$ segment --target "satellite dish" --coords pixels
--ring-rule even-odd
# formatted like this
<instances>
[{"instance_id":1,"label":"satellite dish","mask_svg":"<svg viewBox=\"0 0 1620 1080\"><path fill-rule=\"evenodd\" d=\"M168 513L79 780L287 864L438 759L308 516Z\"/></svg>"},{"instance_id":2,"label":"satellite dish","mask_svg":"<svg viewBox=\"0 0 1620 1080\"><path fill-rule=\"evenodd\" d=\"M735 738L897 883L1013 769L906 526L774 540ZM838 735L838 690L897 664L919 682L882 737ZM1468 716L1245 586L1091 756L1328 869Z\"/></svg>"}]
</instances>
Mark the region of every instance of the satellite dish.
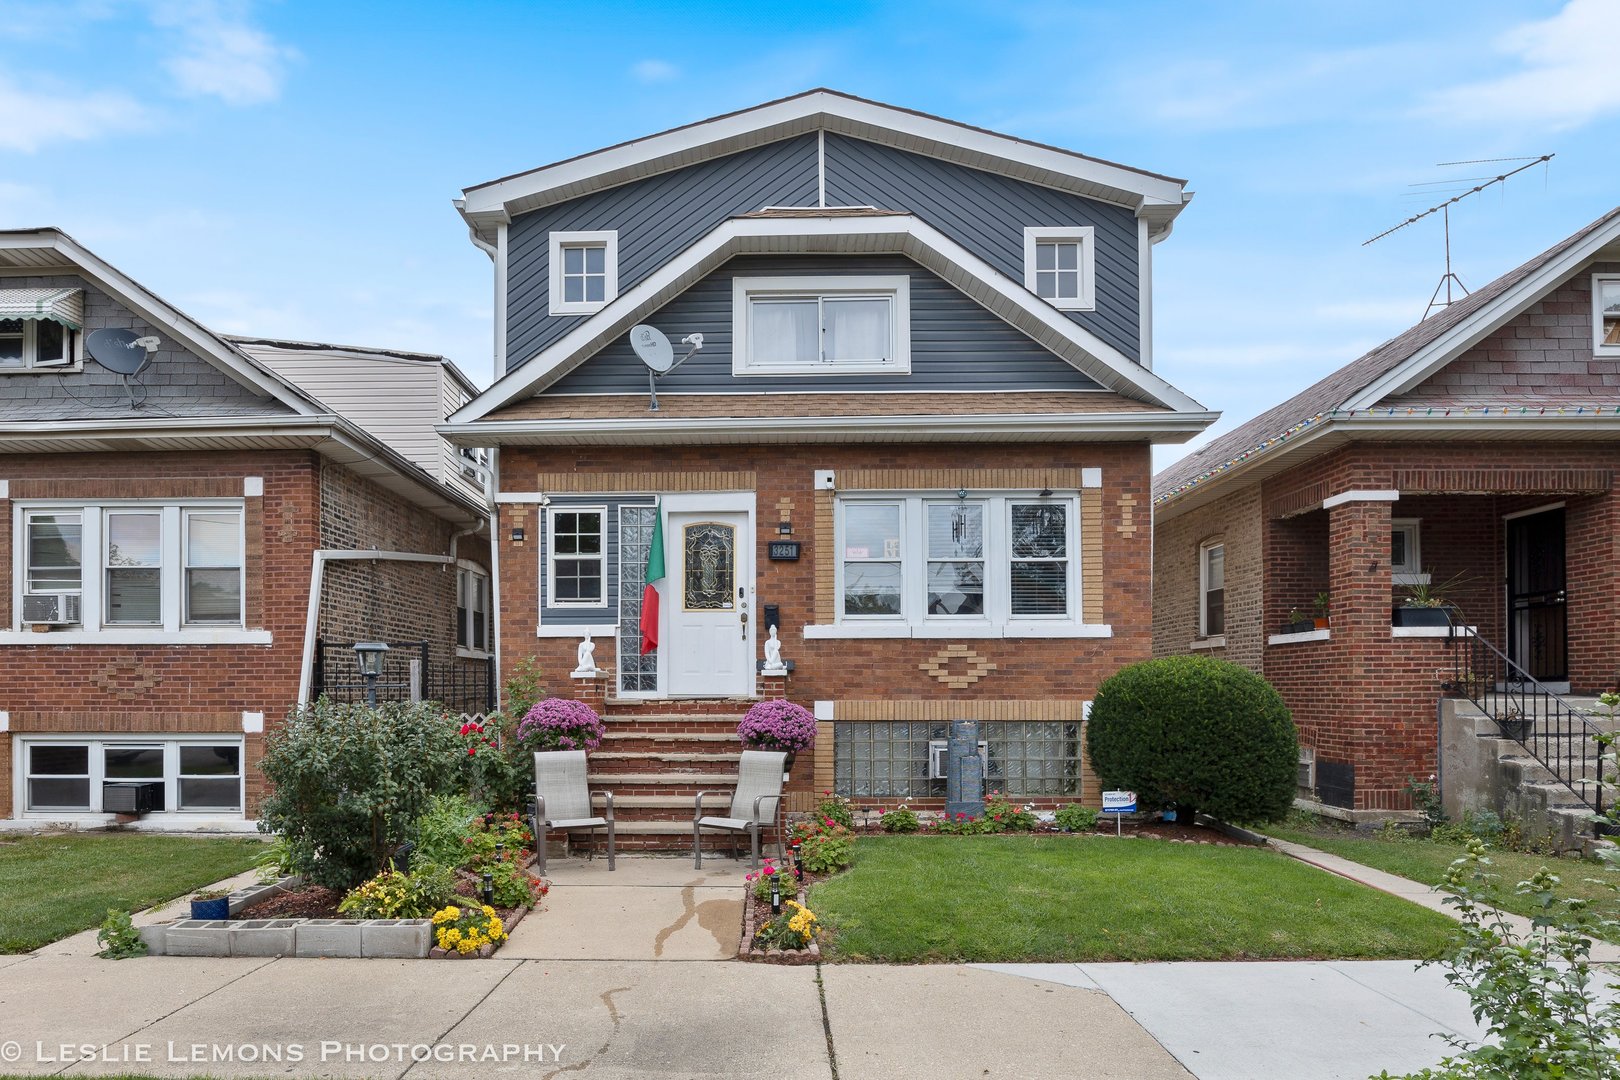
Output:
<instances>
[{"instance_id":1,"label":"satellite dish","mask_svg":"<svg viewBox=\"0 0 1620 1080\"><path fill-rule=\"evenodd\" d=\"M85 347L94 360L109 371L126 376L136 376L148 363L150 356L140 335L128 329L96 329L86 336Z\"/></svg>"},{"instance_id":2,"label":"satellite dish","mask_svg":"<svg viewBox=\"0 0 1620 1080\"><path fill-rule=\"evenodd\" d=\"M675 363L672 345L667 336L656 328L647 324L638 324L632 328L629 335L632 348L645 365L654 373L663 374L671 370Z\"/></svg>"}]
</instances>

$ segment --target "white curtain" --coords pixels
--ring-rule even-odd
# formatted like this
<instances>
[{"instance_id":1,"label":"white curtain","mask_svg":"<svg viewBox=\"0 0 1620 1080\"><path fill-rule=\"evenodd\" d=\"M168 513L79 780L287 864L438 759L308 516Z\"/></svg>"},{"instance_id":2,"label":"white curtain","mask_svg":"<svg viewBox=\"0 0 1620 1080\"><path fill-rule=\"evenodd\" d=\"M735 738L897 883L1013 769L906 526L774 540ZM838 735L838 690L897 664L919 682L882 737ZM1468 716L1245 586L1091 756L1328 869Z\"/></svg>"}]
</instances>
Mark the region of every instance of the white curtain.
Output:
<instances>
[{"instance_id":1,"label":"white curtain","mask_svg":"<svg viewBox=\"0 0 1620 1080\"><path fill-rule=\"evenodd\" d=\"M823 303L826 326L826 360L831 361L886 361L893 358L890 312L891 301L884 299L829 299Z\"/></svg>"},{"instance_id":2,"label":"white curtain","mask_svg":"<svg viewBox=\"0 0 1620 1080\"><path fill-rule=\"evenodd\" d=\"M751 363L756 366L802 365L816 362L819 358L817 301L813 299L757 299L751 302L749 322Z\"/></svg>"}]
</instances>

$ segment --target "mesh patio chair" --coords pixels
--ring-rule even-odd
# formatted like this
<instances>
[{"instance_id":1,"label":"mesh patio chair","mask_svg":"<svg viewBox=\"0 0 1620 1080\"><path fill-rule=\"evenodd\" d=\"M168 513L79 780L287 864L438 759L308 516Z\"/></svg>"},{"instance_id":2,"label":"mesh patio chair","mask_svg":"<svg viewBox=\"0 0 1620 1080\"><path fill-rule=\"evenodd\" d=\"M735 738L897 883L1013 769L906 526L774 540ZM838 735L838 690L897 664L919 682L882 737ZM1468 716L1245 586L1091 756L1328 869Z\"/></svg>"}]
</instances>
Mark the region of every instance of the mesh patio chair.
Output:
<instances>
[{"instance_id":1,"label":"mesh patio chair","mask_svg":"<svg viewBox=\"0 0 1620 1080\"><path fill-rule=\"evenodd\" d=\"M693 826L695 868L701 868L701 839L704 828L732 833L734 856L736 836L745 832L751 837L752 867L757 869L760 862L761 835L765 828L778 825L781 815L783 777L786 755L780 752L746 750L741 753L738 782L734 792L728 816L703 816L703 800L706 795L721 793L712 791L699 792L696 797ZM783 848L779 826L777 832L779 851Z\"/></svg>"},{"instance_id":2,"label":"mesh patio chair","mask_svg":"<svg viewBox=\"0 0 1620 1080\"><path fill-rule=\"evenodd\" d=\"M534 830L539 873L544 876L547 868L546 833L551 830L590 830L593 840L596 828L605 828L608 866L610 871L615 870L615 834L613 798L610 792L597 792L605 802L605 816L596 816L593 811L593 794L588 789L585 751L570 751L536 752L534 756L535 776Z\"/></svg>"}]
</instances>

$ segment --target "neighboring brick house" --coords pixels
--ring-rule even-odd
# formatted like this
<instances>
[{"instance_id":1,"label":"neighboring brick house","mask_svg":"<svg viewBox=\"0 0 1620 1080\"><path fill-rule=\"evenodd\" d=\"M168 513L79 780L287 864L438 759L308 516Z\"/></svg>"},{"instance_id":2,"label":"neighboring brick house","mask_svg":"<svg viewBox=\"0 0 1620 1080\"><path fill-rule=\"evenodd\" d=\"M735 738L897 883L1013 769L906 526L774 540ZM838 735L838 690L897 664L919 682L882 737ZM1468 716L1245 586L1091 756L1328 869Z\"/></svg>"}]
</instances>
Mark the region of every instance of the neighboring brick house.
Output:
<instances>
[{"instance_id":1,"label":"neighboring brick house","mask_svg":"<svg viewBox=\"0 0 1620 1080\"><path fill-rule=\"evenodd\" d=\"M236 344L193 321L56 229L0 231L0 563L6 584L0 593L0 815L9 827L106 822L106 783L148 782L161 808L139 822L150 828L246 828L262 795L263 731L310 691L317 639L348 648L356 638L428 642L446 662L455 655L458 570L488 572L487 511L482 489L426 456L408 457ZM146 367L126 380L87 356L87 342L100 330L127 330L152 341L129 349ZM341 363L345 349L259 344L255 348ZM418 426L445 458L431 426L444 412L442 394ZM379 372L370 387L384 397L403 377ZM408 361L452 380L439 357ZM311 605L318 566L326 583Z\"/></svg>"},{"instance_id":2,"label":"neighboring brick house","mask_svg":"<svg viewBox=\"0 0 1620 1080\"><path fill-rule=\"evenodd\" d=\"M1514 684L1534 680L1555 692L1594 693L1614 686L1620 666L1615 597L1620 594L1620 508L1612 486L1620 452L1620 215L1619 209L1160 473L1155 479L1154 646L1158 655L1196 651L1233 660L1262 673L1281 690L1299 723L1319 802L1355 812L1410 808L1409 782L1437 771L1436 701L1457 673L1457 643L1448 627L1394 626L1404 594L1417 585L1443 589L1477 637L1505 654ZM1320 593L1328 594L1329 628L1283 633L1292 614L1311 616Z\"/></svg>"},{"instance_id":3,"label":"neighboring brick house","mask_svg":"<svg viewBox=\"0 0 1620 1080\"><path fill-rule=\"evenodd\" d=\"M605 697L611 737L593 769L633 809L630 835L689 837L692 791L729 783L723 742L749 700L784 693L822 720L813 763L795 770L791 791L836 789L865 805L939 805L944 780L930 775L929 745L952 717L984 721L990 785L1049 804L1100 797L1082 754L1083 709L1103 677L1150 654L1150 444L1188 439L1214 417L1151 371L1151 254L1187 201L1182 181L820 89L468 189L459 207L496 269L497 349L504 375L441 428L455 443L495 446L501 666L535 656L550 692ZM657 381L657 412L630 331L648 322L678 341L701 333L702 348ZM666 557L657 648L644 656L639 622L649 543L660 528ZM785 680L758 674L771 624L793 669ZM569 677L585 633L594 634L603 683Z\"/></svg>"}]
</instances>

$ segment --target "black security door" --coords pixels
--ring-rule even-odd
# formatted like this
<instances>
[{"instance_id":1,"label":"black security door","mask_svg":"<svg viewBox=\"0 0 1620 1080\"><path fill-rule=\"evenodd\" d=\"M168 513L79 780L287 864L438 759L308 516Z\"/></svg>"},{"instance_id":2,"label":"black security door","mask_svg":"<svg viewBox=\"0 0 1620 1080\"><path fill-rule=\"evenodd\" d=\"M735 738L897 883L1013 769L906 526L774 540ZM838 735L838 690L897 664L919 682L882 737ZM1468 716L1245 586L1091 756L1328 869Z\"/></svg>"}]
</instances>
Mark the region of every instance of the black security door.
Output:
<instances>
[{"instance_id":1,"label":"black security door","mask_svg":"<svg viewBox=\"0 0 1620 1080\"><path fill-rule=\"evenodd\" d=\"M1566 582L1565 511L1561 508L1508 520L1507 526L1509 657L1530 676L1540 681L1564 681L1568 678Z\"/></svg>"}]
</instances>

